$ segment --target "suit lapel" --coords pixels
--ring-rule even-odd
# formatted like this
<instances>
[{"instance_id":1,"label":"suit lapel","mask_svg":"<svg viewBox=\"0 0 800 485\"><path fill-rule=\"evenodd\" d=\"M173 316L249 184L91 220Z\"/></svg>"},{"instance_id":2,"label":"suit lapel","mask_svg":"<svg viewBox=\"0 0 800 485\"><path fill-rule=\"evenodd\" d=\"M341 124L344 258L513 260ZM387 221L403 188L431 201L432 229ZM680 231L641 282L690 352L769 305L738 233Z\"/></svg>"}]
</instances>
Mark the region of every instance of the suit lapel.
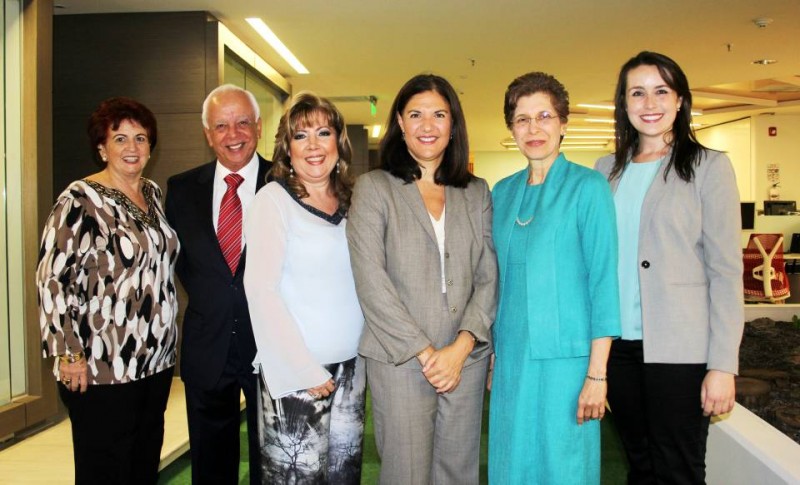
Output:
<instances>
[{"instance_id":1,"label":"suit lapel","mask_svg":"<svg viewBox=\"0 0 800 485\"><path fill-rule=\"evenodd\" d=\"M445 191L446 195L445 224L446 245L449 251L456 245L468 244L471 239L478 237L476 225L473 217L476 215L471 212L467 195L468 190L461 189L449 186L446 186ZM460 215L466 215L466 222Z\"/></svg>"},{"instance_id":2,"label":"suit lapel","mask_svg":"<svg viewBox=\"0 0 800 485\"><path fill-rule=\"evenodd\" d=\"M197 179L198 185L197 189L194 193L195 197L195 206L199 212L202 226L202 235L213 239L214 245L218 247L218 243L213 224L213 188L215 165L211 164L208 170L203 171Z\"/></svg>"},{"instance_id":3,"label":"suit lapel","mask_svg":"<svg viewBox=\"0 0 800 485\"><path fill-rule=\"evenodd\" d=\"M494 241L498 252L506 255L509 249L511 233L513 229L515 220L522 204L528 177L528 169L526 168L511 176L513 177L509 182L509 187L508 194L500 200L495 200L495 205L494 230L498 237Z\"/></svg>"},{"instance_id":4,"label":"suit lapel","mask_svg":"<svg viewBox=\"0 0 800 485\"><path fill-rule=\"evenodd\" d=\"M213 264L216 269L230 275L230 270L223 256L213 224L213 194L214 176L216 167L216 163L210 163L207 170L203 170L198 176L197 181L197 186L194 192L194 206L198 212L200 224L198 237L202 238L207 249L210 264Z\"/></svg>"},{"instance_id":5,"label":"suit lapel","mask_svg":"<svg viewBox=\"0 0 800 485\"><path fill-rule=\"evenodd\" d=\"M668 163L668 157L672 155L670 153L666 158L662 160L661 165L646 194L642 206L640 220L640 234L646 234L650 232L650 224L655 218L656 208L659 202L667 192L667 183L664 178L665 171ZM675 171L671 170L667 177L669 179L676 176Z\"/></svg>"},{"instance_id":6,"label":"suit lapel","mask_svg":"<svg viewBox=\"0 0 800 485\"><path fill-rule=\"evenodd\" d=\"M430 218L429 214L425 206L418 188L415 183L405 183L402 180L387 173L393 183L398 184L398 191L403 199L409 206L412 212L420 224L429 236L432 241L436 242L436 238Z\"/></svg>"},{"instance_id":7,"label":"suit lapel","mask_svg":"<svg viewBox=\"0 0 800 485\"><path fill-rule=\"evenodd\" d=\"M258 157L259 167L257 179L256 184L256 192L262 188L267 182L267 176L270 169L271 169L272 163L266 160L257 153Z\"/></svg>"}]
</instances>

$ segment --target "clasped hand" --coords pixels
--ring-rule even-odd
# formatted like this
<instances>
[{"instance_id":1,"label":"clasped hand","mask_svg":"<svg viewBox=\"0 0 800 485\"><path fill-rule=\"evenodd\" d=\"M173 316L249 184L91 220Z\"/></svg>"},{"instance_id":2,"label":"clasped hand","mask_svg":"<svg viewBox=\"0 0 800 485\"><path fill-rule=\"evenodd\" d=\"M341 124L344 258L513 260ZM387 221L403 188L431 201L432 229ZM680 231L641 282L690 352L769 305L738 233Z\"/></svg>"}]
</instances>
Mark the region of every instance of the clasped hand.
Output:
<instances>
[{"instance_id":1,"label":"clasped hand","mask_svg":"<svg viewBox=\"0 0 800 485\"><path fill-rule=\"evenodd\" d=\"M474 342L471 336L465 336L462 331L454 342L437 350L433 346L429 346L418 355L418 359L423 367L422 372L431 385L435 388L438 394L453 392L458 386L461 380L461 372L465 362L474 347Z\"/></svg>"}]
</instances>

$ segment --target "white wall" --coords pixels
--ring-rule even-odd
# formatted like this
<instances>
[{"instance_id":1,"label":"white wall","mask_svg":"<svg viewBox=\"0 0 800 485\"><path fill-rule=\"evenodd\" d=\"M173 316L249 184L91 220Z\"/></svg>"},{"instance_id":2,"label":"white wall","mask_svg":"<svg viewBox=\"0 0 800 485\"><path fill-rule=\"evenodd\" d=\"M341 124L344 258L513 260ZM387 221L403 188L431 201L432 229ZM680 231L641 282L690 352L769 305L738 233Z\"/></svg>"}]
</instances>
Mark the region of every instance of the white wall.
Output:
<instances>
[{"instance_id":1,"label":"white wall","mask_svg":"<svg viewBox=\"0 0 800 485\"><path fill-rule=\"evenodd\" d=\"M752 118L752 135L755 172L754 177L754 198L757 202L757 208L763 208L763 200L767 199L770 185L767 180L767 165L774 163L779 165L780 173L780 199L800 201L800 115L760 115ZM771 138L768 134L769 127L775 127L777 131L777 136Z\"/></svg>"},{"instance_id":2,"label":"white wall","mask_svg":"<svg viewBox=\"0 0 800 485\"><path fill-rule=\"evenodd\" d=\"M503 178L520 170L527 166L527 161L523 155L517 150L509 151L487 152L474 152L474 173L479 177L486 179L490 187ZM574 162L585 166L592 167L597 159L610 153L609 152L591 151L565 151L565 156L570 160Z\"/></svg>"},{"instance_id":3,"label":"white wall","mask_svg":"<svg viewBox=\"0 0 800 485\"><path fill-rule=\"evenodd\" d=\"M760 200L762 196L754 197L753 182L754 168L752 162L751 119L748 118L724 124L696 131L699 142L707 147L725 152L731 160L735 170L740 197L742 201Z\"/></svg>"}]
</instances>

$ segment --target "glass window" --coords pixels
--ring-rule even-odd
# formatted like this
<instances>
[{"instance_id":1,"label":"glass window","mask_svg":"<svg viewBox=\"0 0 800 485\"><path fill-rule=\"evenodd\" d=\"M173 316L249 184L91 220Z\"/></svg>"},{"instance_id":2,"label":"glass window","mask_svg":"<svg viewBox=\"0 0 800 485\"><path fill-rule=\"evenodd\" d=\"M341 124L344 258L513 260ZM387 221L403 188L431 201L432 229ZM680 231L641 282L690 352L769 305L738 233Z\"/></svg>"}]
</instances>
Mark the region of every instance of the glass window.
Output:
<instances>
[{"instance_id":1,"label":"glass window","mask_svg":"<svg viewBox=\"0 0 800 485\"><path fill-rule=\"evenodd\" d=\"M271 159L274 150L275 138L280 118L283 112L283 103L285 96L281 91L273 87L265 78L226 48L224 66L224 82L239 86L253 93L258 102L262 121L262 135L257 150L264 158Z\"/></svg>"},{"instance_id":2,"label":"glass window","mask_svg":"<svg viewBox=\"0 0 800 485\"><path fill-rule=\"evenodd\" d=\"M27 393L25 363L24 326L23 313L24 291L28 283L24 281L22 267L23 255L22 251L21 162L21 45L20 1L5 0L0 11L0 26L3 36L3 47L0 51L0 64L2 71L0 78L0 141L0 188L5 196L0 201L0 406L9 403L13 398Z\"/></svg>"}]
</instances>

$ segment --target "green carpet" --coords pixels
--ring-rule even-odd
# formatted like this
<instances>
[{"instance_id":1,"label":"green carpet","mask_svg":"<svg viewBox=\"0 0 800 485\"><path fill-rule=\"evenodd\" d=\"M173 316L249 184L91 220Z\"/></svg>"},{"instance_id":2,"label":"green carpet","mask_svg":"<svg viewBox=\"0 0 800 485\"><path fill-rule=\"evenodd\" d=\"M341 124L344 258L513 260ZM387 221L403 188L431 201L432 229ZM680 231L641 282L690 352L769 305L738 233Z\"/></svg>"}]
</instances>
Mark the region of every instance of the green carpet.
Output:
<instances>
[{"instance_id":1,"label":"green carpet","mask_svg":"<svg viewBox=\"0 0 800 485\"><path fill-rule=\"evenodd\" d=\"M602 460L601 485L615 485L625 483L627 471L627 467L621 443L612 424L612 418L608 413L601 426L602 432ZM379 474L380 464L374 439L374 433L371 412L371 402L368 395L367 402L367 420L365 428L365 438L363 454L362 477L362 484L377 484ZM188 453L179 458L162 471L159 478L159 484L182 485L191 485L191 463ZM482 429L480 463L480 476L482 484L488 483L487 476L488 434L488 395L487 393ZM239 471L239 483L245 485L249 483L249 466L247 452L247 436L246 421L243 412L242 417L240 440L241 460Z\"/></svg>"}]
</instances>

